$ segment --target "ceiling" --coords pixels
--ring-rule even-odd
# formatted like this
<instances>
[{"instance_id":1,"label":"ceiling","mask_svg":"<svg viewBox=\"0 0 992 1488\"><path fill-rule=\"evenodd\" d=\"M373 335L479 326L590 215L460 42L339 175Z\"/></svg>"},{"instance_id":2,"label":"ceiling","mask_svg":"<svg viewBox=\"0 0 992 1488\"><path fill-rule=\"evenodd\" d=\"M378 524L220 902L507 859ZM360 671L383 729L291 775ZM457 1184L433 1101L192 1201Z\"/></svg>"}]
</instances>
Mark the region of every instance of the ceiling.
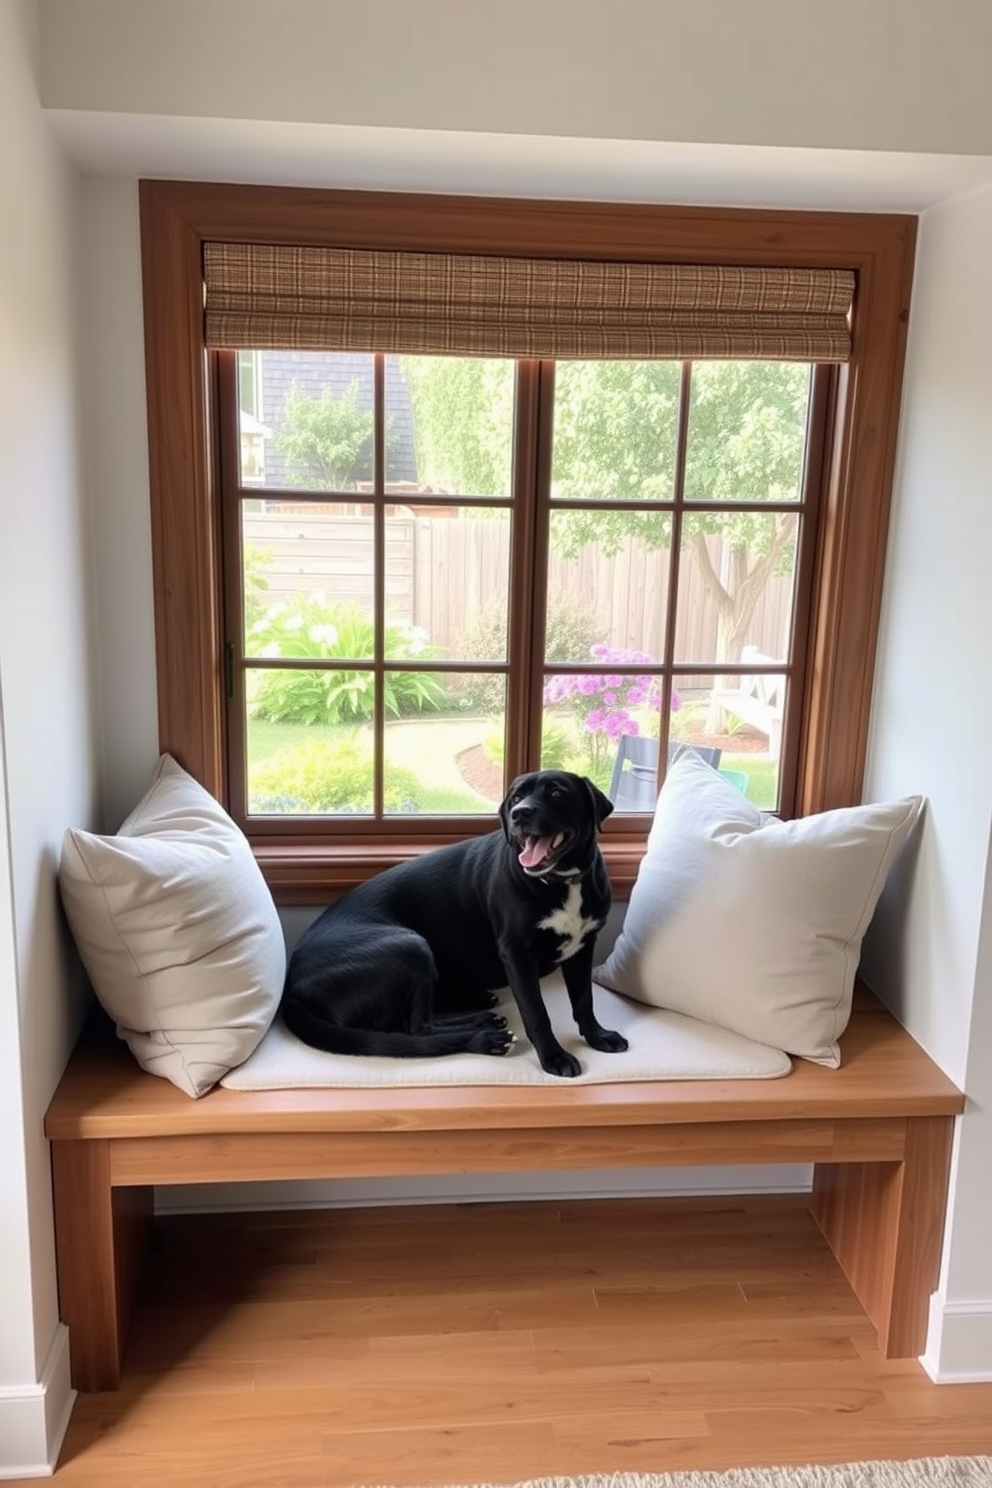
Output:
<instances>
[{"instance_id":1,"label":"ceiling","mask_svg":"<svg viewBox=\"0 0 992 1488\"><path fill-rule=\"evenodd\" d=\"M992 157L738 145L689 144L276 122L48 109L45 114L67 153L85 173L264 184L634 202L916 213L992 184Z\"/></svg>"}]
</instances>

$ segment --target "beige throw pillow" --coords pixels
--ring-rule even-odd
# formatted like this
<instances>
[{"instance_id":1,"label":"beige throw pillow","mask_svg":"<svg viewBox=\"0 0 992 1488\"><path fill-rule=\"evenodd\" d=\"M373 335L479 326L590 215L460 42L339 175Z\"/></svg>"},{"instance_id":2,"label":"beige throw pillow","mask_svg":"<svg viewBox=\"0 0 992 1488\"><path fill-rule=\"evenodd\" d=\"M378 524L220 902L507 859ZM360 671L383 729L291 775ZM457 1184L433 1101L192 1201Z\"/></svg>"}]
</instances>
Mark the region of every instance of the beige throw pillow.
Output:
<instances>
[{"instance_id":1,"label":"beige throw pillow","mask_svg":"<svg viewBox=\"0 0 992 1488\"><path fill-rule=\"evenodd\" d=\"M837 1041L848 1022L862 941L892 865L922 811L923 797L839 809L787 822L763 815L700 758L687 750L671 766L658 800L646 850L614 950L593 975L598 983L641 1001L683 1013L833 1068L841 1063Z\"/></svg>"},{"instance_id":2,"label":"beige throw pillow","mask_svg":"<svg viewBox=\"0 0 992 1488\"><path fill-rule=\"evenodd\" d=\"M191 1096L200 1096L251 1054L270 1025L279 1004L286 967L285 942L277 910L246 838L216 800L168 755L160 757L148 791L115 836L70 829L64 836L59 883L70 927L96 995L143 1068L168 1079Z\"/></svg>"}]
</instances>

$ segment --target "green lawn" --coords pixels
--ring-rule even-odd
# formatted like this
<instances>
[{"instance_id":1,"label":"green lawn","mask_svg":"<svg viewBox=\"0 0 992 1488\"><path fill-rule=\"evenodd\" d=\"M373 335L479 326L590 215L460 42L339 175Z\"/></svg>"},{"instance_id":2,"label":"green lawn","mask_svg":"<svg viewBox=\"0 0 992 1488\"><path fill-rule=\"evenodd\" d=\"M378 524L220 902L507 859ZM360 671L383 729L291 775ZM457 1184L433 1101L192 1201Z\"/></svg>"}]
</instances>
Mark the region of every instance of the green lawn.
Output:
<instances>
[{"instance_id":1,"label":"green lawn","mask_svg":"<svg viewBox=\"0 0 992 1488\"><path fill-rule=\"evenodd\" d=\"M725 751L720 760L721 768L741 773L747 777L746 797L750 803L760 810L774 810L776 803L778 768L777 762L753 753L734 754Z\"/></svg>"},{"instance_id":2,"label":"green lawn","mask_svg":"<svg viewBox=\"0 0 992 1488\"><path fill-rule=\"evenodd\" d=\"M412 795L417 811L426 814L489 814L495 806L468 786L458 768L457 755L475 745L492 743L492 719L434 719L391 721L386 728L387 765L416 777L416 788ZM249 774L281 751L296 749L315 740L331 745L351 746L356 740L364 753L370 742L367 730L350 725L320 726L252 720L248 740ZM765 757L751 753L727 753L722 756L721 767L746 777L745 796L761 811L775 808L778 765ZM571 768L581 769L580 759L568 761ZM607 789L611 771L607 768L602 785Z\"/></svg>"},{"instance_id":3,"label":"green lawn","mask_svg":"<svg viewBox=\"0 0 992 1488\"><path fill-rule=\"evenodd\" d=\"M495 807L467 785L458 768L456 756L462 751L484 741L491 726L487 720L414 720L386 724L386 766L410 772L418 780L414 798L417 812L436 814L487 814ZM248 741L249 779L253 769L270 761L277 753L317 742L344 747L357 742L364 753L368 750L371 773L371 751L368 730L353 725L323 726L251 720Z\"/></svg>"}]
</instances>

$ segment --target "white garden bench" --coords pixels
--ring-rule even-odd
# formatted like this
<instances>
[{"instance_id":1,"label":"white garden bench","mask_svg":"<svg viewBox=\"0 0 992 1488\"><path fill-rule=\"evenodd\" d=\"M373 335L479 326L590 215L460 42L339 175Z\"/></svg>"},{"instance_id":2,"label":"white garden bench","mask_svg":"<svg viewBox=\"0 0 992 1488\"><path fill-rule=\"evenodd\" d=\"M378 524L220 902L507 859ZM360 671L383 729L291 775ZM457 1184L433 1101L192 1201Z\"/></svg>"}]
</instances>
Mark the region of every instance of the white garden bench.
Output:
<instances>
[{"instance_id":1,"label":"white garden bench","mask_svg":"<svg viewBox=\"0 0 992 1488\"><path fill-rule=\"evenodd\" d=\"M784 710L785 677L781 672L773 673L758 671L739 675L733 679L735 686L714 690L712 702L724 712L732 715L766 735L769 741L769 757L775 761L780 757L782 725ZM742 649L741 662L759 667L781 666L780 661L761 652L756 646L748 645Z\"/></svg>"}]
</instances>

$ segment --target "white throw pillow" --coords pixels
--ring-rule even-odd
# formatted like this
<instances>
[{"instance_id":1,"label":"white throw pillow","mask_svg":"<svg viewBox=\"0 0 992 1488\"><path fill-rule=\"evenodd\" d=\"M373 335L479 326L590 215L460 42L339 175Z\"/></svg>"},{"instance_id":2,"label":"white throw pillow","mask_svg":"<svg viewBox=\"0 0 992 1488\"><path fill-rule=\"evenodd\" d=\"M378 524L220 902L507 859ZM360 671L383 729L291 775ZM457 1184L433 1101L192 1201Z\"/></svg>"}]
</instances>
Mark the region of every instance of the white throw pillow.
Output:
<instances>
[{"instance_id":1,"label":"white throw pillow","mask_svg":"<svg viewBox=\"0 0 992 1488\"><path fill-rule=\"evenodd\" d=\"M923 797L838 809L787 822L763 815L698 756L687 750L676 757L660 793L646 849L615 948L593 975L598 983L641 1001L687 1014L833 1068L841 1063L837 1041L848 1022L862 941L891 867L922 811Z\"/></svg>"},{"instance_id":2,"label":"white throw pillow","mask_svg":"<svg viewBox=\"0 0 992 1488\"><path fill-rule=\"evenodd\" d=\"M201 1095L251 1054L270 1025L280 1002L286 966L285 940L272 896L244 835L215 799L168 754L160 757L147 793L114 836L70 829L64 836L59 883L70 927L96 995L143 1068L168 1079L192 1097Z\"/></svg>"}]
</instances>

